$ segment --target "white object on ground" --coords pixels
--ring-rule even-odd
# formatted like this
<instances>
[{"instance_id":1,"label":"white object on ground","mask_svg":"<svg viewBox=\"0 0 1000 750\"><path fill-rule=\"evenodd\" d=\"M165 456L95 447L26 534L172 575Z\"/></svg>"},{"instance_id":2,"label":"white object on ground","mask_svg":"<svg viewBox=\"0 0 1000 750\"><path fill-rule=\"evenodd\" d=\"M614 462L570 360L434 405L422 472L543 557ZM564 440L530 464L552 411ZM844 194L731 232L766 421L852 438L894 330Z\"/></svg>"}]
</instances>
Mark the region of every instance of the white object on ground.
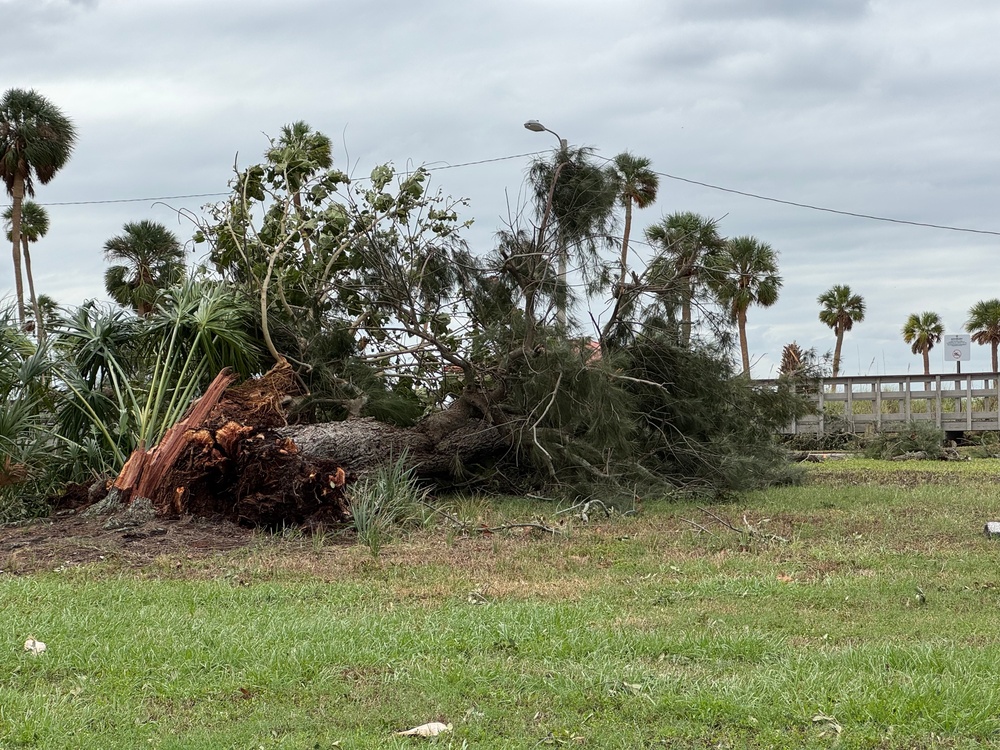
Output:
<instances>
[{"instance_id":1,"label":"white object on ground","mask_svg":"<svg viewBox=\"0 0 1000 750\"><path fill-rule=\"evenodd\" d=\"M452 731L453 727L451 723L446 724L439 722L430 722L407 730L395 732L395 735L404 736L411 736L432 737L443 733Z\"/></svg>"},{"instance_id":2,"label":"white object on ground","mask_svg":"<svg viewBox=\"0 0 1000 750\"><path fill-rule=\"evenodd\" d=\"M47 647L45 643L30 637L24 644L24 650L36 656L45 651Z\"/></svg>"}]
</instances>

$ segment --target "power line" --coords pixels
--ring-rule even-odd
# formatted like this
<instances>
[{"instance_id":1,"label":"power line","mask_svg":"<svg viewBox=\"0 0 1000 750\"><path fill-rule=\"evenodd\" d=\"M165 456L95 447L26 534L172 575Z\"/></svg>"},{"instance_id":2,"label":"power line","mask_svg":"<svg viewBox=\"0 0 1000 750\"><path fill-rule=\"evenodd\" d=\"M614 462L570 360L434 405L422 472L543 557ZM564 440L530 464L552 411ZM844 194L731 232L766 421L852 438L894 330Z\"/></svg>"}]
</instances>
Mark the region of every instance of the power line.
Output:
<instances>
[{"instance_id":1,"label":"power line","mask_svg":"<svg viewBox=\"0 0 1000 750\"><path fill-rule=\"evenodd\" d=\"M736 195L804 209L882 222L959 232L996 236L1000 236L1000 231L987 230L916 221L843 210L773 197L727 187L653 170L659 176L669 179ZM204 193L143 198L56 202L40 204L46 206L69 206L114 204L138 202L149 202L195 198L224 197L230 193ZM451 164L423 167L429 172L466 167L538 156L549 152L544 150ZM599 159L610 162L614 160L596 154Z\"/></svg>"},{"instance_id":2,"label":"power line","mask_svg":"<svg viewBox=\"0 0 1000 750\"><path fill-rule=\"evenodd\" d=\"M996 236L1000 236L1000 231L986 230L899 219L836 209L777 198L721 186L654 170L650 170L659 176L724 192L765 201L806 209L871 220L928 228ZM613 159L597 155L596 157L610 163Z\"/></svg>"},{"instance_id":3,"label":"power line","mask_svg":"<svg viewBox=\"0 0 1000 750\"><path fill-rule=\"evenodd\" d=\"M812 210L878 221L929 228L988 235L1000 236L1000 231L984 230L899 219L836 209L771 197L724 187L661 172L655 172L660 176L716 190L775 203Z\"/></svg>"},{"instance_id":4,"label":"power line","mask_svg":"<svg viewBox=\"0 0 1000 750\"><path fill-rule=\"evenodd\" d=\"M191 198L218 197L229 195L229 193L205 193L201 194L194 194L141 198L82 201L57 202L41 203L42 206L64 206L87 205L112 204L136 202L159 201Z\"/></svg>"}]
</instances>

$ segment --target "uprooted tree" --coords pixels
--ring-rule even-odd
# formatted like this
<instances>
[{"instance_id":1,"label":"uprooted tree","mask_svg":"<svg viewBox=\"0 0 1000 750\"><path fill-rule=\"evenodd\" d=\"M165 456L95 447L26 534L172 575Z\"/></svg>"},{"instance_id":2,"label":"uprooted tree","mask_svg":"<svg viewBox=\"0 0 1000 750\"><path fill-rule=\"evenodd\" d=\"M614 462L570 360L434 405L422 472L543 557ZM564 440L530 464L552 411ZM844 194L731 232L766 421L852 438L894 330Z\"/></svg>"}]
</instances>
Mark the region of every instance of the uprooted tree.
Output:
<instances>
[{"instance_id":1,"label":"uprooted tree","mask_svg":"<svg viewBox=\"0 0 1000 750\"><path fill-rule=\"evenodd\" d=\"M779 478L786 462L772 435L802 405L785 388L763 389L734 374L725 319L709 295L692 302L690 284L672 262L637 263L619 238L610 238L616 187L614 173L598 166L589 152L563 148L531 170L534 219L507 225L491 250L475 252L463 240L462 202L429 189L430 173L422 168L402 173L383 165L358 181L331 166L329 140L298 122L272 141L263 162L235 172L229 199L208 208L195 237L209 247L211 268L162 295L149 319L120 321L134 330L126 337L109 320L118 315L92 306L67 317L52 346L69 365L62 379L73 387L60 410L62 422L76 422L75 445L112 444L118 489L151 498L162 512L194 512L212 494L226 498L241 519L272 523L285 511L292 520L308 516L302 498L343 508L343 480L404 454L418 475L443 483L512 490L548 484L569 492L635 492L637 488L680 487L718 492L758 485ZM226 416L225 394L212 377L227 363L246 376L276 367L285 386L269 403L267 418ZM611 311L585 335L575 314L596 301ZM208 399L174 431L195 386ZM709 323L694 337L687 311L693 303ZM129 381L152 383L147 391L108 398ZM251 469L270 461L273 473Z\"/></svg>"}]
</instances>

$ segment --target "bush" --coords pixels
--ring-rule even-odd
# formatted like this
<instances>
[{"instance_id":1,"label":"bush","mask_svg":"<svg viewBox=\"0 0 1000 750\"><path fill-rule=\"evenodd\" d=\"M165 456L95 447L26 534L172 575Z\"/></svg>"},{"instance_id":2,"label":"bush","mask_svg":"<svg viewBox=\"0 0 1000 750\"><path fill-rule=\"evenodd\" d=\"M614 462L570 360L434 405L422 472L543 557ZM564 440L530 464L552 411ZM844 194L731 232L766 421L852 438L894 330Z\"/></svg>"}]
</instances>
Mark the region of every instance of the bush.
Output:
<instances>
[{"instance_id":1,"label":"bush","mask_svg":"<svg viewBox=\"0 0 1000 750\"><path fill-rule=\"evenodd\" d=\"M944 457L944 432L932 423L923 421L915 421L907 424L902 430L894 432L878 432L866 439L863 449L864 456L868 458L888 459L908 453L925 453L928 459L940 459Z\"/></svg>"}]
</instances>

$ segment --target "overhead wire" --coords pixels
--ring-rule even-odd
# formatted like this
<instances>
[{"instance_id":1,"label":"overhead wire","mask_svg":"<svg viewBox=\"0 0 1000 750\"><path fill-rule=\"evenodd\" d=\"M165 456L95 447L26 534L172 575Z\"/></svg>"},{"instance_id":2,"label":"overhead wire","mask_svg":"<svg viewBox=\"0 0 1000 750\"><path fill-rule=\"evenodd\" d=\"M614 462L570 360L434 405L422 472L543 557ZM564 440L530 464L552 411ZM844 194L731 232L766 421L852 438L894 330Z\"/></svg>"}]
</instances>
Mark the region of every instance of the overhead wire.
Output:
<instances>
[{"instance_id":1,"label":"overhead wire","mask_svg":"<svg viewBox=\"0 0 1000 750\"><path fill-rule=\"evenodd\" d=\"M1000 236L1000 231L982 229L910 220L839 209L802 202L789 200L714 184L656 170L650 170L660 177L735 195L798 208L875 221L933 229L994 236ZM224 197L230 193L202 193L151 197L79 201L48 202L40 204L46 206L68 206L99 205L201 198ZM423 167L429 172L474 166L491 163L538 156L550 152L542 150L452 164L433 162ZM614 160L594 153L597 158L609 162Z\"/></svg>"}]
</instances>

